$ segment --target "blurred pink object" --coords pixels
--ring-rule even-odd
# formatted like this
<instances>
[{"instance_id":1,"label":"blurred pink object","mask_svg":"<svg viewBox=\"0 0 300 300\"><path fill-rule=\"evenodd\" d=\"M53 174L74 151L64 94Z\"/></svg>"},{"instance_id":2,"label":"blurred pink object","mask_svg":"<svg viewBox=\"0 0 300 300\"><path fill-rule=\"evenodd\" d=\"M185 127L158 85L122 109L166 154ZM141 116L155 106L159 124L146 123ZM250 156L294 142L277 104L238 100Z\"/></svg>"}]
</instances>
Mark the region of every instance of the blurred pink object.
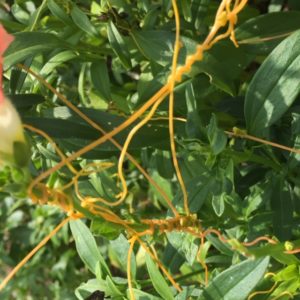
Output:
<instances>
[{"instance_id":1,"label":"blurred pink object","mask_svg":"<svg viewBox=\"0 0 300 300\"><path fill-rule=\"evenodd\" d=\"M3 103L4 101L4 94L2 88L2 82L3 64L3 55L5 51L13 40L14 38L14 37L6 32L6 31L1 24L0 27L0 103Z\"/></svg>"}]
</instances>

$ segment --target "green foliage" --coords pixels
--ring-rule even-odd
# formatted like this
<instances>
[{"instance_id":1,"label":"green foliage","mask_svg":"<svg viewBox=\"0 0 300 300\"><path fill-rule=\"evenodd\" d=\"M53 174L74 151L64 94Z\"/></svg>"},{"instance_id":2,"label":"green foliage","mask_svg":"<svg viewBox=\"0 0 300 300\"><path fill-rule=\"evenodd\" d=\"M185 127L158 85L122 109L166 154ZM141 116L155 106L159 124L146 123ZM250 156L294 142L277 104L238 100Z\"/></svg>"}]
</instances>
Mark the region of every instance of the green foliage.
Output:
<instances>
[{"instance_id":1,"label":"green foliage","mask_svg":"<svg viewBox=\"0 0 300 300\"><path fill-rule=\"evenodd\" d=\"M149 256L148 254L146 257L146 262L149 275L155 289L160 296L164 299L172 300L174 298L167 283L164 278L160 273L158 269L155 264Z\"/></svg>"},{"instance_id":2,"label":"green foliage","mask_svg":"<svg viewBox=\"0 0 300 300\"><path fill-rule=\"evenodd\" d=\"M286 39L277 47L270 54L261 66L252 79L246 94L245 103L245 115L248 131L257 135L261 133L262 130L269 127L281 118L284 113L286 112L298 95L299 91L298 81L295 79L295 75L298 71L300 65L299 50L297 49L300 31L297 31Z\"/></svg>"},{"instance_id":3,"label":"green foliage","mask_svg":"<svg viewBox=\"0 0 300 300\"><path fill-rule=\"evenodd\" d=\"M248 296L250 291L254 288L261 279L266 270L269 262L269 258L267 257L263 259L253 260L248 260L238 264L228 269L220 274L216 277L212 281L204 290L198 299L200 300L209 299L235 299L240 300L244 299Z\"/></svg>"},{"instance_id":4,"label":"green foliage","mask_svg":"<svg viewBox=\"0 0 300 300\"><path fill-rule=\"evenodd\" d=\"M194 227L189 224L174 225L166 234L157 229L136 241L130 264L134 296L138 300L176 299L243 300L256 291L270 291L253 299L287 298L286 292L298 297L300 284L298 254L285 253L300 247L300 208L299 153L293 153L228 134L235 127L235 133L244 138L247 133L291 147L300 148L299 70L300 66L300 6L296 0L283 1L253 1L240 13L235 32L239 47L235 47L230 40L221 40L205 53L202 61L196 62L175 89L175 124L177 156L187 190L190 210L200 220L202 230L213 228L220 231L227 240L218 237L212 231L201 244L200 237L178 229ZM175 36L175 24L171 1L132 1L118 0L84 1L62 0L35 1L23 0L0 2L0 22L16 37L4 56L4 90L18 110L24 122L48 133L67 157L102 136L95 126L89 125L40 82L15 65L21 63L39 74L94 122L108 132L120 125L165 84L170 74ZM111 222L103 216L93 214L80 205L80 195L70 188L66 193L86 219L73 221L62 229L12 280L0 295L0 299L86 299L98 290L112 299L130 299L127 275L128 240L134 234L123 225ZM28 149L17 149L16 158L21 166L8 166L0 170L0 278L4 277L14 266L60 222L64 215L58 208L33 204L26 197L26 189L31 180L61 160L53 145L36 133L26 130L26 136L31 146L32 155L28 165ZM170 198L178 211L184 214L183 195L176 178L171 158L168 122L168 107L166 99L159 107L155 117L136 134L128 150ZM139 233L148 228L141 219L167 220L173 216L164 198L139 172L129 160L125 162L124 171L129 192L123 204L112 208L113 213L127 222ZM88 168L89 163L113 163L110 167L98 169L79 178L78 189L82 197L98 197L113 202L120 191L120 185L116 178L119 150L109 140L74 160L73 165L77 170ZM178 0L181 22L181 45L178 65L183 65L187 56L192 54L208 33L220 1L196 0ZM49 188L58 190L72 180L73 174L65 165L43 181ZM142 245L155 246L158 258L183 290L176 290ZM262 236L268 236L278 243L271 244L264 241L248 247L242 242L249 242ZM135 122L113 138L122 146ZM205 285L204 262L208 269L209 283ZM274 276L263 276L270 271Z\"/></svg>"},{"instance_id":5,"label":"green foliage","mask_svg":"<svg viewBox=\"0 0 300 300\"><path fill-rule=\"evenodd\" d=\"M88 267L92 273L93 272L95 275L95 269L98 261L100 261L101 257L100 253L97 247L96 241L94 240L93 236L87 227L79 220L75 220L77 221L72 221L70 222L70 226L75 242L77 250L78 253L80 257Z\"/></svg>"}]
</instances>

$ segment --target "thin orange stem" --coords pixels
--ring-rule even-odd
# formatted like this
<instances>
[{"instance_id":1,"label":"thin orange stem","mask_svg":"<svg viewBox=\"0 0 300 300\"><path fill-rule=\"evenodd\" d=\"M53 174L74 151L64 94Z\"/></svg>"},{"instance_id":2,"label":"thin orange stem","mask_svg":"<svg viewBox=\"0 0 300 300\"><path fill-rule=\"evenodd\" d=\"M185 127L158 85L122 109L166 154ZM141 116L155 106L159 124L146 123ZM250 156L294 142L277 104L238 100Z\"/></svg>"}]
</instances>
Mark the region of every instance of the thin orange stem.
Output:
<instances>
[{"instance_id":1,"label":"thin orange stem","mask_svg":"<svg viewBox=\"0 0 300 300\"><path fill-rule=\"evenodd\" d=\"M18 64L18 66L26 71L32 75L51 91L65 104L84 120L91 126L99 131L104 135L108 134L106 131L82 112L74 105L63 95L60 93L52 86L42 77L32 70L24 65ZM171 200L166 193L150 176L144 169L137 161L133 156L126 152L125 154L128 158L137 168L143 175L154 187L162 196L165 199L166 203L170 204ZM122 151L122 146L116 141L111 137L108 138L118 149ZM170 207L174 215L177 215L178 213L176 209L172 204Z\"/></svg>"},{"instance_id":2,"label":"thin orange stem","mask_svg":"<svg viewBox=\"0 0 300 300\"><path fill-rule=\"evenodd\" d=\"M197 255L197 257L199 257L198 261L199 261L205 272L205 286L209 285L208 284L209 278L209 272L206 262L205 264L205 260L202 260L200 256L201 256L201 252L204 246L204 236L201 236L200 241L200 245Z\"/></svg>"},{"instance_id":3,"label":"thin orange stem","mask_svg":"<svg viewBox=\"0 0 300 300\"><path fill-rule=\"evenodd\" d=\"M145 235L142 233L141 232L139 236L137 236L137 240L138 240L140 244L151 257L157 264L161 270L172 284L180 293L182 290L182 289L176 282L173 278L172 276L163 265L160 261L160 260L156 258L154 254L152 253L148 247L139 237L140 236ZM146 231L143 233L147 234Z\"/></svg>"},{"instance_id":4,"label":"thin orange stem","mask_svg":"<svg viewBox=\"0 0 300 300\"><path fill-rule=\"evenodd\" d=\"M73 218L74 217L70 216L65 219L48 234L32 251L28 254L26 256L4 279L0 285L0 291L4 289L7 284L15 275L31 258L48 242L64 225L69 222L69 220Z\"/></svg>"},{"instance_id":5,"label":"thin orange stem","mask_svg":"<svg viewBox=\"0 0 300 300\"><path fill-rule=\"evenodd\" d=\"M137 239L137 236L133 236L129 241L130 244L128 252L127 261L127 269L128 287L130 295L130 300L135 300L135 298L132 285L131 270L131 258L133 250L134 245Z\"/></svg>"},{"instance_id":6,"label":"thin orange stem","mask_svg":"<svg viewBox=\"0 0 300 300\"><path fill-rule=\"evenodd\" d=\"M291 148L283 145L266 140L250 135L242 133L226 131L224 131L227 135L250 140L254 141L277 148L291 152L298 154L300 154L300 149Z\"/></svg>"},{"instance_id":7,"label":"thin orange stem","mask_svg":"<svg viewBox=\"0 0 300 300\"><path fill-rule=\"evenodd\" d=\"M120 132L131 124L137 119L149 108L159 99L163 98L169 93L170 89L170 83L168 83L163 87L151 98L139 109L129 118L116 128L102 137L83 148L78 151L69 157L65 160L59 163L55 166L37 177L33 184L34 184L42 180L60 168L67 163L75 159L101 144ZM227 18L224 14L225 1L223 0L219 8L218 12L220 15L216 17L215 23L209 35L202 45L198 46L196 52L192 55L187 57L186 61L185 66L181 67L176 70L176 81L180 81L183 74L189 72L192 64L196 61L202 59L203 55L203 51L209 49L212 45L209 44L220 28L226 25L227 21ZM31 190L33 186L31 184L30 188ZM56 93L55 89L51 90ZM86 116L82 116L82 117L86 119Z\"/></svg>"},{"instance_id":8,"label":"thin orange stem","mask_svg":"<svg viewBox=\"0 0 300 300\"><path fill-rule=\"evenodd\" d=\"M210 228L210 229L205 230L202 234L203 236L207 236L209 234L213 233L218 236L219 240L225 243L227 243L230 241L224 237L218 230Z\"/></svg>"},{"instance_id":9,"label":"thin orange stem","mask_svg":"<svg viewBox=\"0 0 300 300\"><path fill-rule=\"evenodd\" d=\"M259 237L254 240L250 242L244 242L241 244L247 247L252 246L262 241L266 241L270 244L277 244L277 242L272 239L265 236L261 236L263 237Z\"/></svg>"},{"instance_id":10,"label":"thin orange stem","mask_svg":"<svg viewBox=\"0 0 300 300\"><path fill-rule=\"evenodd\" d=\"M284 251L284 253L289 254L295 254L300 253L300 248L298 248L298 249L286 251Z\"/></svg>"},{"instance_id":11,"label":"thin orange stem","mask_svg":"<svg viewBox=\"0 0 300 300\"><path fill-rule=\"evenodd\" d=\"M120 132L133 123L133 122L159 99L163 98L167 95L168 91L168 84L162 88L146 103L139 109L129 118L120 125L113 130L74 153L64 160L60 162L53 167L41 174L33 181L29 187L29 191L38 183L49 176L49 175L58 170L66 164L72 161L91 150L100 145Z\"/></svg>"},{"instance_id":12,"label":"thin orange stem","mask_svg":"<svg viewBox=\"0 0 300 300\"><path fill-rule=\"evenodd\" d=\"M286 291L284 292L283 292L277 296L271 299L271 300L275 300L279 299L283 296L287 296L286 295L290 297L290 299L293 299L294 298L292 294L290 292Z\"/></svg>"},{"instance_id":13,"label":"thin orange stem","mask_svg":"<svg viewBox=\"0 0 300 300\"><path fill-rule=\"evenodd\" d=\"M60 157L63 161L66 157L62 151L59 148L51 137L43 131L32 126L28 124L23 124L23 127L44 137L49 142ZM77 170L71 165L73 164L67 163L67 165L72 173L77 174Z\"/></svg>"},{"instance_id":14,"label":"thin orange stem","mask_svg":"<svg viewBox=\"0 0 300 300\"><path fill-rule=\"evenodd\" d=\"M257 291L252 293L248 296L247 300L251 300L252 299L256 296L258 295L262 295L272 293L275 288L277 285L276 281L269 290L263 291Z\"/></svg>"},{"instance_id":15,"label":"thin orange stem","mask_svg":"<svg viewBox=\"0 0 300 300\"><path fill-rule=\"evenodd\" d=\"M252 38L241 40L238 41L238 44L256 44L261 43L266 41L270 41L272 40L286 37L294 33L296 31L290 31L292 32L288 32L276 35L263 38Z\"/></svg>"},{"instance_id":16,"label":"thin orange stem","mask_svg":"<svg viewBox=\"0 0 300 300\"><path fill-rule=\"evenodd\" d=\"M176 29L176 36L174 46L174 50L171 75L169 79L170 86L169 105L169 126L170 144L173 163L176 172L177 178L181 188L183 196L183 200L184 208L186 215L190 215L190 212L188 202L188 194L186 188L177 159L176 147L174 137L174 119L173 121L174 115L174 89L176 78L177 61L178 59L180 47L180 18L176 0L172 0L172 4L174 12L175 17Z\"/></svg>"},{"instance_id":17,"label":"thin orange stem","mask_svg":"<svg viewBox=\"0 0 300 300\"><path fill-rule=\"evenodd\" d=\"M112 206L116 206L120 204L124 201L127 194L127 186L125 178L123 172L123 165L125 157L126 152L132 139L138 130L146 124L151 118L154 114L158 107L164 99L162 98L161 98L153 105L150 111L147 116L134 127L129 133L123 146L123 148L120 155L118 165L118 175L122 185L123 189L121 196L119 200L115 202L110 204ZM167 203L173 210L174 212L177 217L178 213L171 201L167 201Z\"/></svg>"}]
</instances>

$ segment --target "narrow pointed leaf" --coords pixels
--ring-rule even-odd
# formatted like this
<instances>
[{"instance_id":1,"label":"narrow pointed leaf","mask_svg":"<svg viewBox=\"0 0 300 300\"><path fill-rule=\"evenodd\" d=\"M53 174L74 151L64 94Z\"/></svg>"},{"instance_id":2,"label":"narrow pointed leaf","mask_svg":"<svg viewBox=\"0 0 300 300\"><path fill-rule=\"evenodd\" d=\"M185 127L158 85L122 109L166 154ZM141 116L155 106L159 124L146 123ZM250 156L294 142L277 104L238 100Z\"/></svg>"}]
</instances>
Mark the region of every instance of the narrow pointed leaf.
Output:
<instances>
[{"instance_id":1,"label":"narrow pointed leaf","mask_svg":"<svg viewBox=\"0 0 300 300\"><path fill-rule=\"evenodd\" d=\"M112 97L111 98L110 82L108 74L108 71L105 60L100 61L100 60L97 62L92 64L91 67L91 79L94 86L97 90L103 99L108 100L106 101L111 101Z\"/></svg>"},{"instance_id":2,"label":"narrow pointed leaf","mask_svg":"<svg viewBox=\"0 0 300 300\"><path fill-rule=\"evenodd\" d=\"M113 50L118 57L124 66L124 67L128 69L131 68L131 61L129 52L126 44L123 38L119 32L116 26L111 22L109 22L107 28L108 38Z\"/></svg>"},{"instance_id":3,"label":"narrow pointed leaf","mask_svg":"<svg viewBox=\"0 0 300 300\"><path fill-rule=\"evenodd\" d=\"M97 246L96 242L92 234L86 225L80 220L70 221L70 226L73 236L75 240L76 248L79 255L82 260L87 266L91 272L95 274L97 262L102 258Z\"/></svg>"},{"instance_id":4,"label":"narrow pointed leaf","mask_svg":"<svg viewBox=\"0 0 300 300\"><path fill-rule=\"evenodd\" d=\"M276 12L257 16L246 21L236 28L236 37L238 41L240 46L248 52L256 54L261 54L265 55L269 53L285 38L300 28L300 12L296 11L285 11L283 12Z\"/></svg>"},{"instance_id":5,"label":"narrow pointed leaf","mask_svg":"<svg viewBox=\"0 0 300 300\"><path fill-rule=\"evenodd\" d=\"M148 272L150 276L152 283L155 289L162 298L166 300L170 300L174 299L174 298L168 285L166 281L159 271L158 268L148 254L146 257L146 261Z\"/></svg>"},{"instance_id":6,"label":"narrow pointed leaf","mask_svg":"<svg viewBox=\"0 0 300 300\"><path fill-rule=\"evenodd\" d=\"M56 49L68 49L69 45L55 35L50 33L38 32L21 32L16 34L15 35L15 39L7 50L5 54L5 68L22 61L29 57L31 57L38 54L39 55L44 52L50 51Z\"/></svg>"},{"instance_id":7,"label":"narrow pointed leaf","mask_svg":"<svg viewBox=\"0 0 300 300\"><path fill-rule=\"evenodd\" d=\"M51 12L55 17L59 19L64 23L67 25L74 25L71 19L65 11L53 0L48 0L48 7Z\"/></svg>"},{"instance_id":8,"label":"narrow pointed leaf","mask_svg":"<svg viewBox=\"0 0 300 300\"><path fill-rule=\"evenodd\" d=\"M80 29L90 35L95 36L97 35L97 32L95 28L90 21L86 14L82 11L76 6L74 4L74 6L71 12L71 15L74 22Z\"/></svg>"},{"instance_id":9,"label":"narrow pointed leaf","mask_svg":"<svg viewBox=\"0 0 300 300\"><path fill-rule=\"evenodd\" d=\"M230 268L223 272L213 279L211 283L207 287L199 297L198 300L218 299L229 300L242 300L246 299L249 294L254 288L262 278L267 268L269 261L269 256L264 258L255 260L249 259Z\"/></svg>"},{"instance_id":10,"label":"narrow pointed leaf","mask_svg":"<svg viewBox=\"0 0 300 300\"><path fill-rule=\"evenodd\" d=\"M253 134L259 135L263 129L267 128L276 122L288 109L293 103L299 93L300 88L298 75L300 66L300 30L299 30L279 44L263 63L252 80L247 91L245 103L245 115L248 131Z\"/></svg>"}]
</instances>

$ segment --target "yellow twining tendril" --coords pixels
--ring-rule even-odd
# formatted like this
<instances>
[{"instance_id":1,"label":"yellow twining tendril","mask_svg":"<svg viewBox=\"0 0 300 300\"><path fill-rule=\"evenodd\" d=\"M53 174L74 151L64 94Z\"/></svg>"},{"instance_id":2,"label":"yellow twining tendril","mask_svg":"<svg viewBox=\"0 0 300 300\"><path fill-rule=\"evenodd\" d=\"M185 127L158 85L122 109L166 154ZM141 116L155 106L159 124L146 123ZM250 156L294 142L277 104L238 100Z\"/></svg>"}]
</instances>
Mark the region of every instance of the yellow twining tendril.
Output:
<instances>
[{"instance_id":1,"label":"yellow twining tendril","mask_svg":"<svg viewBox=\"0 0 300 300\"><path fill-rule=\"evenodd\" d=\"M88 118L66 99L62 95L58 94L56 90L49 85L48 88L54 92L60 99L92 126L100 131L104 135L97 140L77 152L66 158L58 152L62 159L61 162L51 169L43 173L35 179L34 179L29 187L29 194L34 196L33 189L39 187L42 191L42 199L52 196L61 207L67 211L72 209L69 205L67 199L57 191L56 195L51 194L48 188L42 185L41 181L60 168L65 165L69 166L72 161L107 140L112 140L113 136L120 132L136 120L153 105L153 107L150 112L150 119L158 106L169 93L170 95L170 102L169 117L171 126L170 133L173 161L176 161L176 153L174 145L174 133L172 129L173 125L173 92L175 81L180 81L183 74L188 73L192 64L197 60L202 59L204 50L208 49L217 41L213 39L219 28L225 26L223 14L226 5L227 14L232 13L228 4L228 2L223 0L217 13L216 21L210 34L204 43L203 47L198 47L194 56L188 57L185 66L176 69L177 62L177 58L179 51L179 16L176 1L172 1L174 11L176 18L176 41L174 49L175 53L173 60L172 67L171 77L168 83L160 90L146 103L127 120L122 124L109 133L104 132L99 126ZM115 222L119 220L117 216L101 207L98 211L93 211L98 213L101 212L102 216ZM176 172L183 190L186 214L189 214L187 202L187 197L183 181L178 166ZM47 86L47 82L35 75L33 71L27 68L27 72L31 73ZM124 158L126 151L126 147L122 151L120 158ZM125 192L120 199L122 202L126 191L124 187L127 184L122 181ZM238 13L238 0L233 9ZM227 30L230 35L234 26L230 25L232 28ZM90 206L93 201L87 198L87 201ZM173 211L177 217L179 215L173 207ZM228 19L231 23L232 16L228 15ZM97 208L95 205L89 208L93 210ZM83 201L82 205L86 206L87 202ZM80 175L76 174L75 178L78 179ZM222 22L220 23L220 15L222 15ZM119 176L123 171L119 169ZM23 65L19 67L26 69ZM119 146L114 143L119 149ZM142 123L140 127L144 125Z\"/></svg>"},{"instance_id":2,"label":"yellow twining tendril","mask_svg":"<svg viewBox=\"0 0 300 300\"><path fill-rule=\"evenodd\" d=\"M251 140L257 142L277 148L290 152L298 154L300 154L300 149L297 149L289 147L273 142L260 138L250 135L243 131L239 129L235 128L234 127L232 132L228 131L225 131L226 134L232 137L236 137Z\"/></svg>"},{"instance_id":3,"label":"yellow twining tendril","mask_svg":"<svg viewBox=\"0 0 300 300\"><path fill-rule=\"evenodd\" d=\"M251 300L254 299L255 296L260 295L269 294L273 292L277 285L276 281L271 287L270 289L263 291L256 291L252 293L248 296L247 300ZM265 274L264 278L271 277L275 276L277 274L273 273L268 273L266 274Z\"/></svg>"},{"instance_id":4,"label":"yellow twining tendril","mask_svg":"<svg viewBox=\"0 0 300 300\"><path fill-rule=\"evenodd\" d=\"M171 151L173 163L179 183L180 184L183 196L183 200L185 212L188 216L190 213L188 202L188 196L184 181L178 163L174 135L174 88L176 80L176 76L177 62L179 54L180 46L180 19L177 5L176 0L172 0L172 4L174 12L175 17L176 29L176 34L174 48L173 58L172 65L171 74L169 78L170 85L169 106L169 129L170 141Z\"/></svg>"},{"instance_id":5,"label":"yellow twining tendril","mask_svg":"<svg viewBox=\"0 0 300 300\"><path fill-rule=\"evenodd\" d=\"M271 299L272 300L277 300L284 296L288 296L290 298L288 299L293 299L294 298L292 294L290 292L286 291L284 292L283 292L277 296Z\"/></svg>"},{"instance_id":6,"label":"yellow twining tendril","mask_svg":"<svg viewBox=\"0 0 300 300\"><path fill-rule=\"evenodd\" d=\"M63 161L66 157L62 151L59 148L50 136L43 131L32 126L28 124L23 124L23 127L44 137L49 142L60 157ZM77 170L76 170L69 161L67 164L66 162L66 164L72 173L77 174Z\"/></svg>"},{"instance_id":7,"label":"yellow twining tendril","mask_svg":"<svg viewBox=\"0 0 300 300\"><path fill-rule=\"evenodd\" d=\"M50 232L31 252L15 267L9 273L0 284L0 292L7 284L23 266L50 240L60 229L72 219L80 218L82 216L78 215L74 214L75 215L70 216L65 219Z\"/></svg>"},{"instance_id":8,"label":"yellow twining tendril","mask_svg":"<svg viewBox=\"0 0 300 300\"><path fill-rule=\"evenodd\" d=\"M236 1L232 11L230 7L231 1L222 1L222 2L217 12L215 22L209 35L202 45L198 46L195 54L187 57L185 66L177 68L173 78L139 109L123 123L110 132L106 134L98 139L70 156L65 160L59 163L54 167L48 170L39 176L33 181L32 185L36 184L67 163L75 159L111 138L131 124L137 119L149 108L156 103L161 102L172 89L172 81L180 81L183 74L188 73L192 64L196 61L202 59L204 51L210 48L216 42L217 34L220 28L224 27L227 23L232 24L232 19L245 5L247 1ZM233 26L229 25L226 33L220 34L221 38L225 38L232 34ZM122 181L123 189L126 182ZM123 194L120 200L123 201L124 196ZM123 148L122 152L127 152ZM225 18L227 22L224 22ZM187 207L186 203L184 207Z\"/></svg>"},{"instance_id":9,"label":"yellow twining tendril","mask_svg":"<svg viewBox=\"0 0 300 300\"><path fill-rule=\"evenodd\" d=\"M92 120L82 112L74 105L63 95L60 93L53 87L44 79L39 75L31 69L23 65L19 64L18 63L18 67L24 70L32 75L40 82L46 87L50 90L66 105L79 116L90 125L104 135L108 132L102 129L99 125ZM128 158L137 168L149 182L150 184L154 186L156 190L160 193L166 202L169 206L175 216L178 215L178 212L165 192L151 177L143 168L137 161L133 156L126 152L125 154ZM112 137L108 137L108 140L112 142L120 151L123 147L116 141Z\"/></svg>"}]
</instances>

